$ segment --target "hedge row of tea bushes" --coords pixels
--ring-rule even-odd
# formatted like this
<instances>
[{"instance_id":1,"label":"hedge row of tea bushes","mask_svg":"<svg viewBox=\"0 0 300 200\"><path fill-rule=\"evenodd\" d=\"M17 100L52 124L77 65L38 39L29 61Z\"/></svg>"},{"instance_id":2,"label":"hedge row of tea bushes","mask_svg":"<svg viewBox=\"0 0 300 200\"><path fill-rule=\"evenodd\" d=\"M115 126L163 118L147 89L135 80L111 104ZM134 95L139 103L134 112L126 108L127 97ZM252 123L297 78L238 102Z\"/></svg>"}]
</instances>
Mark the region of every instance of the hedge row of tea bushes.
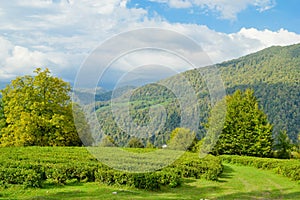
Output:
<instances>
[{"instance_id":1,"label":"hedge row of tea bushes","mask_svg":"<svg viewBox=\"0 0 300 200\"><path fill-rule=\"evenodd\" d=\"M161 188L161 186L163 186L176 187L181 185L182 180L180 171L176 169L172 170L173 169L165 169L160 171L148 173L133 173L123 172L112 170L105 170L99 169L95 174L96 181L107 184L108 185L122 185L133 186L137 188L151 190L157 190Z\"/></svg>"},{"instance_id":2,"label":"hedge row of tea bushes","mask_svg":"<svg viewBox=\"0 0 300 200\"><path fill-rule=\"evenodd\" d=\"M300 160L296 159L292 160L288 160L269 158L259 158L255 157L239 156L227 155L223 155L218 157L225 162L233 164L238 164L246 166L251 166L255 167L259 169L263 169L272 170L276 173L290 178L293 180L298 181L300 180Z\"/></svg>"},{"instance_id":3,"label":"hedge row of tea bushes","mask_svg":"<svg viewBox=\"0 0 300 200\"><path fill-rule=\"evenodd\" d=\"M186 152L184 156L183 156L172 164L169 168L174 168L179 170L182 174L182 177L190 178L190 177L198 179L215 180L217 180L219 176L222 172L223 168L221 160L217 157L211 155L207 155L205 158L199 159L198 154L194 153Z\"/></svg>"},{"instance_id":4,"label":"hedge row of tea bushes","mask_svg":"<svg viewBox=\"0 0 300 200\"><path fill-rule=\"evenodd\" d=\"M0 185L6 187L12 184L22 185L25 187L34 187L41 188L46 184L62 185L77 182L99 182L111 185L125 185L143 189L156 190L162 186L175 187L180 186L183 177L204 178L210 180L216 180L219 175L222 171L222 167L220 159L214 156L210 156L204 159L199 159L196 154L188 153L184 154L181 158L171 165L158 171L149 173L132 173L115 170L97 161L85 148L75 147L27 147L23 148L0 148Z\"/></svg>"}]
</instances>

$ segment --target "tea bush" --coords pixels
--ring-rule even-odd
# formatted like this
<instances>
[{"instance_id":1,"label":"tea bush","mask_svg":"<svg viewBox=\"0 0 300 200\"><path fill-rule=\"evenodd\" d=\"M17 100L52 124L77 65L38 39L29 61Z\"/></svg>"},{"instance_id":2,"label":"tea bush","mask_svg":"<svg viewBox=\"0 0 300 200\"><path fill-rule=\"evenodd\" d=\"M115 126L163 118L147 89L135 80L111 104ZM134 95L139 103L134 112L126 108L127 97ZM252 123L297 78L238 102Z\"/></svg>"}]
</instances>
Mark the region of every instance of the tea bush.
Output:
<instances>
[{"instance_id":1,"label":"tea bush","mask_svg":"<svg viewBox=\"0 0 300 200\"><path fill-rule=\"evenodd\" d=\"M187 152L178 160L169 166L154 172L146 173L130 173L126 171L117 171L97 161L85 148L75 147L21 147L19 148L0 148L0 185L5 186L13 184L23 185L25 187L35 187L40 188L47 184L63 185L68 183L81 182L92 182L96 181L110 185L125 185L142 189L151 190L159 190L162 186L175 187L181 186L182 178L204 178L210 180L216 180L222 170L221 162L219 158L212 156L200 160L196 154Z\"/></svg>"},{"instance_id":2,"label":"tea bush","mask_svg":"<svg viewBox=\"0 0 300 200\"><path fill-rule=\"evenodd\" d=\"M241 156L221 155L223 156L218 156L220 157L222 161L233 164L238 164L247 166L251 166L255 167L259 169L273 170L275 173L291 178L292 180L299 181L300 179L300 160L288 160L284 159L284 160L280 159L270 158L263 158L253 157Z\"/></svg>"}]
</instances>

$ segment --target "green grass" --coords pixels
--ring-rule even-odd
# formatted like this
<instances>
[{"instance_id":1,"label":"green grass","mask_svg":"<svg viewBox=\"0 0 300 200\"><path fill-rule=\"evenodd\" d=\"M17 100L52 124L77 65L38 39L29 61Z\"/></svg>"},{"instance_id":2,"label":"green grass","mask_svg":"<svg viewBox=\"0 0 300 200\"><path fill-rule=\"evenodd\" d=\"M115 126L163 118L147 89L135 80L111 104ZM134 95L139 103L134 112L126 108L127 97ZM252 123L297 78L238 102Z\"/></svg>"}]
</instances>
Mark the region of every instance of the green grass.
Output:
<instances>
[{"instance_id":1,"label":"green grass","mask_svg":"<svg viewBox=\"0 0 300 200\"><path fill-rule=\"evenodd\" d=\"M209 199L266 199L300 199L300 184L294 181L290 181L288 178L277 175L270 171L260 170L252 167L244 166L240 166L229 164L225 164L224 171L219 181L212 181L189 179L185 179L183 185L178 188L164 188L160 191L156 192L152 192L125 187L115 187L104 185L97 183L87 183L74 185L58 186L48 186L42 189L24 189L20 186L13 186L6 189L0 189L0 199L45 199L49 200L60 199L140 199L198 199L204 198ZM117 194L113 194L113 192L117 192Z\"/></svg>"}]
</instances>

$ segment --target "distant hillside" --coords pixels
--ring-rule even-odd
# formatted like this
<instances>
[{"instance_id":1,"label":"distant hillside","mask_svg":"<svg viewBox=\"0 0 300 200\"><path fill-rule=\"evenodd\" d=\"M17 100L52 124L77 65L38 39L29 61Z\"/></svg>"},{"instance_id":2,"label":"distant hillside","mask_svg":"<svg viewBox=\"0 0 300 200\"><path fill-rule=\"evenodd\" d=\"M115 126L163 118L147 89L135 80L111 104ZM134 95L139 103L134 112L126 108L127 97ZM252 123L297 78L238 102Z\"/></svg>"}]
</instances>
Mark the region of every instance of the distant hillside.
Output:
<instances>
[{"instance_id":1,"label":"distant hillside","mask_svg":"<svg viewBox=\"0 0 300 200\"><path fill-rule=\"evenodd\" d=\"M125 93L129 90L135 88L134 86L123 86L125 87L121 87L114 90L114 94L113 91L108 91L103 88L99 87L95 89L85 88L77 88L75 92L74 90L73 93L77 99L78 101L79 99L82 104L88 104L92 103L91 100L100 101L100 102L105 101L103 102L111 100L112 97L116 98L123 95Z\"/></svg>"},{"instance_id":2,"label":"distant hillside","mask_svg":"<svg viewBox=\"0 0 300 200\"><path fill-rule=\"evenodd\" d=\"M300 129L300 44L282 47L277 46L268 48L258 52L236 59L224 62L216 65L221 73L227 94L232 94L235 90L240 89L253 88L262 108L268 116L269 121L274 125L274 134L281 130L287 130L290 137L295 142ZM199 130L197 132L198 137L202 137L204 133L204 126L207 120L210 108L209 94L206 85L201 76L198 70L191 70L167 79L161 81L156 84L150 84L136 89L131 97L130 108L130 113L135 123L143 126L149 124L149 107L159 103L165 106L167 113L166 125L159 131L153 133L151 137L145 139L157 145L163 144L169 137L168 133L180 124L180 107L173 93L158 83L168 83L176 86L181 87L181 76L184 75L189 81L196 91L199 100L200 116ZM99 102L96 106L98 118L103 131L107 134L112 136L120 145L124 145L130 137L115 122L108 102ZM126 127L126 121L123 126Z\"/></svg>"}]
</instances>

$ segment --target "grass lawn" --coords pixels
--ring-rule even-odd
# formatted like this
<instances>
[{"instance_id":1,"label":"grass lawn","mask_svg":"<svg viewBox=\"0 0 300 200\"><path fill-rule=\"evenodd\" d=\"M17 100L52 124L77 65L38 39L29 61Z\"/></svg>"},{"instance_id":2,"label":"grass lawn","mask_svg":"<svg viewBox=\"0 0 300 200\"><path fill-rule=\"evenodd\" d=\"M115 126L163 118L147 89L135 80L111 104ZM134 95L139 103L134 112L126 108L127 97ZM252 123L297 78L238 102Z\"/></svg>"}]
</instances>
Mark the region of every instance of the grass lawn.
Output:
<instances>
[{"instance_id":1,"label":"grass lawn","mask_svg":"<svg viewBox=\"0 0 300 200\"><path fill-rule=\"evenodd\" d=\"M270 171L264 171L251 167L226 164L222 175L219 181L208 181L202 180L186 179L181 187L177 188L164 188L160 191L156 192L147 191L134 189L126 187L115 187L103 185L96 183L89 183L56 187L49 186L42 189L23 189L18 186L0 190L0 199L45 199L49 200L60 199L140 199L212 199L296 199L294 200L300 199L300 184L287 178L275 174ZM113 192L117 192L117 194L113 194Z\"/></svg>"}]
</instances>

